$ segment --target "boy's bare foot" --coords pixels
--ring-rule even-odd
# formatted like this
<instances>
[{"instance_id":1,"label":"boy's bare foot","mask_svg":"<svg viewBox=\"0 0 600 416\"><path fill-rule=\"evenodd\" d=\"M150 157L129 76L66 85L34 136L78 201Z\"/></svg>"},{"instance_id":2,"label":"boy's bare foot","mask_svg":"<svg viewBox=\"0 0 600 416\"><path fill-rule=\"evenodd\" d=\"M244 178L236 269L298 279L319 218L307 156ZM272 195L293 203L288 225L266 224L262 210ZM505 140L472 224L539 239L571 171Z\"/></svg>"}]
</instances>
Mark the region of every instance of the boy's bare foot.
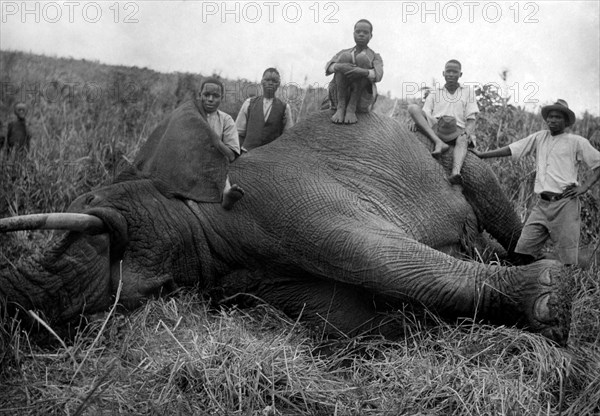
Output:
<instances>
[{"instance_id":1,"label":"boy's bare foot","mask_svg":"<svg viewBox=\"0 0 600 416\"><path fill-rule=\"evenodd\" d=\"M443 153L450 149L450 146L442 142L440 143L435 145L434 149L431 154L432 154L432 156L437 158L438 157Z\"/></svg>"},{"instance_id":2,"label":"boy's bare foot","mask_svg":"<svg viewBox=\"0 0 600 416\"><path fill-rule=\"evenodd\" d=\"M340 109L338 108L335 113L331 118L332 122L336 124L343 124L344 122L344 117L345 111L344 109Z\"/></svg>"},{"instance_id":3,"label":"boy's bare foot","mask_svg":"<svg viewBox=\"0 0 600 416\"><path fill-rule=\"evenodd\" d=\"M234 204L245 195L243 189L236 184L234 184L223 194L222 207L226 210L231 210Z\"/></svg>"},{"instance_id":4,"label":"boy's bare foot","mask_svg":"<svg viewBox=\"0 0 600 416\"><path fill-rule=\"evenodd\" d=\"M344 119L344 123L347 124L353 124L357 123L357 118L355 112L354 112L347 110Z\"/></svg>"}]
</instances>

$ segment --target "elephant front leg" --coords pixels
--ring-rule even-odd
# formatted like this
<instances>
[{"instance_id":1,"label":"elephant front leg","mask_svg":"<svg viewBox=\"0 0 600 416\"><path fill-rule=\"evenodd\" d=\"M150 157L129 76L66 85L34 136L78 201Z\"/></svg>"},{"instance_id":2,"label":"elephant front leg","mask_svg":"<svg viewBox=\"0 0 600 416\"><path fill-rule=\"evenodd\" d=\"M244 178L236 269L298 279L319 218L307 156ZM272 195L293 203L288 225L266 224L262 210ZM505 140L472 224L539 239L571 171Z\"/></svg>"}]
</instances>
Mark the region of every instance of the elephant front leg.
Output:
<instances>
[{"instance_id":1,"label":"elephant front leg","mask_svg":"<svg viewBox=\"0 0 600 416\"><path fill-rule=\"evenodd\" d=\"M299 319L317 332L327 337L336 338L363 335L380 335L388 339L398 339L404 335L403 324L384 312L401 307L397 305L391 305L385 300L367 292L363 289L330 280L319 279L308 276L291 277L289 273L277 273L260 270L253 271L241 270L224 277L221 295L237 301L245 294L251 294L253 299L258 298L282 311L294 320Z\"/></svg>"}]
</instances>

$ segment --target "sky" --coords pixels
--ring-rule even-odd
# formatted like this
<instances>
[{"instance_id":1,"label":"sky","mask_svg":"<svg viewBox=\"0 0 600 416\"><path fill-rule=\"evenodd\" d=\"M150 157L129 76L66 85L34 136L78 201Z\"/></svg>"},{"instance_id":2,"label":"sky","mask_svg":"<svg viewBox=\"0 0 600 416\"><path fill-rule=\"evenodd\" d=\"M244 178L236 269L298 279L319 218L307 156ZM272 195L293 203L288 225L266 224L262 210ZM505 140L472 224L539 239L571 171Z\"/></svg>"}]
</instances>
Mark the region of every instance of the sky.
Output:
<instances>
[{"instance_id":1,"label":"sky","mask_svg":"<svg viewBox=\"0 0 600 416\"><path fill-rule=\"evenodd\" d=\"M419 97L421 86L443 83L442 70L447 59L458 59L463 65L462 82L472 85L497 84L504 95L511 96L511 103L533 111L562 97L579 117L585 110L600 116L600 5L599 1L351 1L274 1L238 2L206 1L160 1L71 1L65 2L1 1L0 48L59 57L83 58L109 64L144 67L163 72L188 72L208 75L215 73L232 80L245 79L258 83L266 67L277 67L282 75L282 84L326 86L332 77L325 77L324 64L339 50L353 46L353 25L360 18L370 19L374 28L370 47L381 55L384 63L384 76L378 87L379 93L401 98ZM502 81L500 74L508 70L506 82Z\"/></svg>"}]
</instances>

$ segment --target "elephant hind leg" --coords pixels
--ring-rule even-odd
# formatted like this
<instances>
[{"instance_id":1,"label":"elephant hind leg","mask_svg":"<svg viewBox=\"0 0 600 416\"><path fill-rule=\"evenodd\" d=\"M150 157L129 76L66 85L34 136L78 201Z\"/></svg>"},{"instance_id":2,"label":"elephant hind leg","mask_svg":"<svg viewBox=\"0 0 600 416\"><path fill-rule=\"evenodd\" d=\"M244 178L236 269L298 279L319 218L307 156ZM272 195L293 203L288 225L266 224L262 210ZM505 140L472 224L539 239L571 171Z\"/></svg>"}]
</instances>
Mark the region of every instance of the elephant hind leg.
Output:
<instances>
[{"instance_id":1,"label":"elephant hind leg","mask_svg":"<svg viewBox=\"0 0 600 416\"><path fill-rule=\"evenodd\" d=\"M404 334L403 325L398 318L388 313L395 308L382 298L377 297L358 287L337 282L308 277L286 277L263 271L239 271L225 278L225 296L242 293L248 293L277 308L293 319L299 319L313 329L317 333L329 338L342 338L363 335L379 335L391 340L403 338Z\"/></svg>"}]
</instances>

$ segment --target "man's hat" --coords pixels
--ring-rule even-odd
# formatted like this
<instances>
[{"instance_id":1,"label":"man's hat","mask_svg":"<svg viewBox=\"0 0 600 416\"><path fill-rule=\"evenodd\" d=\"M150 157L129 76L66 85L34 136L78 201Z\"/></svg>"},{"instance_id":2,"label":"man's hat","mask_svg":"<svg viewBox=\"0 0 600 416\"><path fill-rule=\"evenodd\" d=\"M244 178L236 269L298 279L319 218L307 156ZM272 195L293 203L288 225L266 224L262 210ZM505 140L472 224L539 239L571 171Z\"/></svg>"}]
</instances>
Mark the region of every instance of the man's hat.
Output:
<instances>
[{"instance_id":1,"label":"man's hat","mask_svg":"<svg viewBox=\"0 0 600 416\"><path fill-rule=\"evenodd\" d=\"M457 126L455 117L445 115L438 119L436 126L436 133L441 140L448 142L454 140L464 132L464 129Z\"/></svg>"},{"instance_id":2,"label":"man's hat","mask_svg":"<svg viewBox=\"0 0 600 416\"><path fill-rule=\"evenodd\" d=\"M559 99L553 104L542 107L541 111L543 119L546 120L549 112L553 110L559 111L563 113L568 120L566 124L566 128L574 124L576 120L576 117L573 111L569 109L566 100Z\"/></svg>"}]
</instances>

